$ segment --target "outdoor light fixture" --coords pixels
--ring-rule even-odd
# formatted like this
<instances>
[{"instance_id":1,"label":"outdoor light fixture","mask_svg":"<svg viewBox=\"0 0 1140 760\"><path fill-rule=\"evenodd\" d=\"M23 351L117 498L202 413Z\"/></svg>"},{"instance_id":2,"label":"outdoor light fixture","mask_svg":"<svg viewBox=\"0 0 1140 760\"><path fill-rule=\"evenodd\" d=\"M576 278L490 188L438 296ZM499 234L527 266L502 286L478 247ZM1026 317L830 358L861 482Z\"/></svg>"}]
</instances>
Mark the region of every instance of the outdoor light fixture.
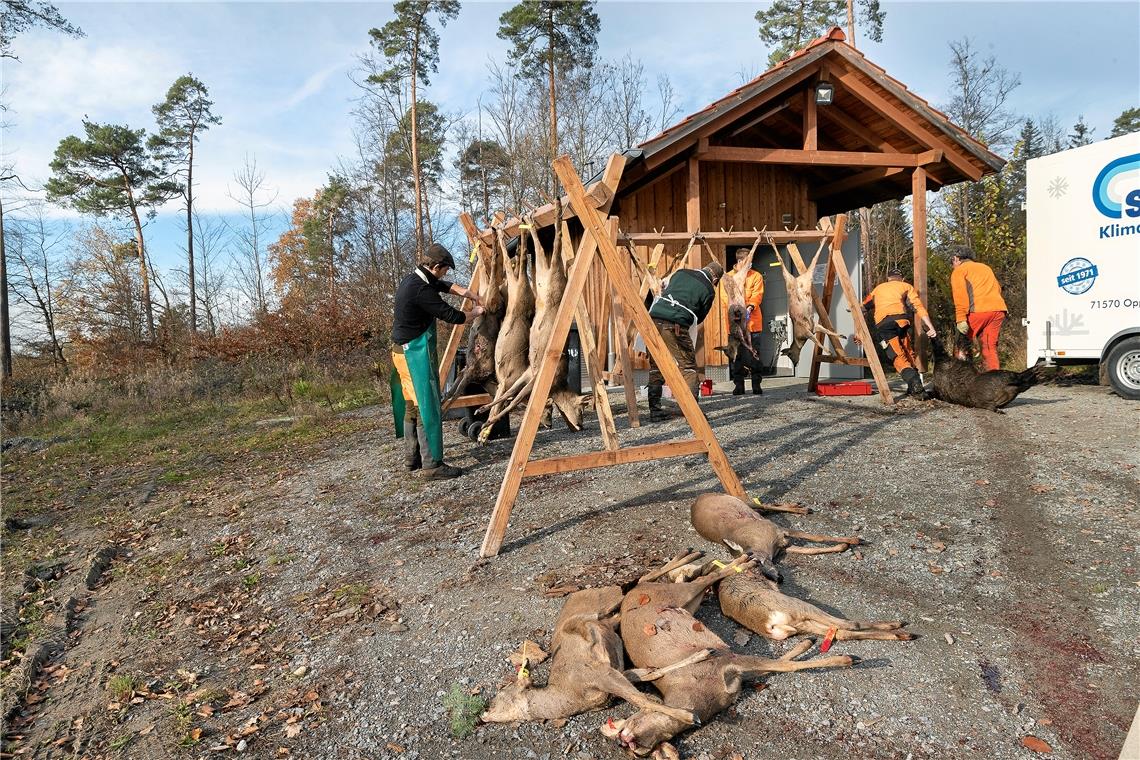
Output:
<instances>
[{"instance_id":1,"label":"outdoor light fixture","mask_svg":"<svg viewBox=\"0 0 1140 760\"><path fill-rule=\"evenodd\" d=\"M828 105L832 104L834 95L834 86L831 82L821 81L815 85L815 101L817 105Z\"/></svg>"}]
</instances>

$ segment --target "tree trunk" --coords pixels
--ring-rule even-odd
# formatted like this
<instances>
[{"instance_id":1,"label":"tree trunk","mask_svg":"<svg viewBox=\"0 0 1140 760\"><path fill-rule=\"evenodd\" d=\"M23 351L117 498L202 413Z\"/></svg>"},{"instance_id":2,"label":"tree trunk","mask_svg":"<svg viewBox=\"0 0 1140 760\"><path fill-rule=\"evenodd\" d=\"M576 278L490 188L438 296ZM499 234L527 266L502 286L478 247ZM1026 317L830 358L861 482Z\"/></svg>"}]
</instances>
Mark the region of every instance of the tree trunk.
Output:
<instances>
[{"instance_id":1,"label":"tree trunk","mask_svg":"<svg viewBox=\"0 0 1140 760\"><path fill-rule=\"evenodd\" d=\"M12 374L12 357L9 308L9 293L6 263L5 237L6 235L3 222L3 209L2 202L0 202L0 364L3 378L10 378Z\"/></svg>"},{"instance_id":2,"label":"tree trunk","mask_svg":"<svg viewBox=\"0 0 1140 760\"><path fill-rule=\"evenodd\" d=\"M193 239L192 192L193 151L194 139L194 134L192 129L189 138L189 148L187 170L186 202L189 290L190 312L190 328L192 337L197 333L197 313L195 267L195 261Z\"/></svg>"},{"instance_id":3,"label":"tree trunk","mask_svg":"<svg viewBox=\"0 0 1140 760\"><path fill-rule=\"evenodd\" d=\"M417 89L416 91L418 72L418 48L420 37L420 27L417 25L411 59L410 75L411 79L410 87L411 99L411 134L410 141L415 203L416 233L417 258L423 253L424 247L423 212L421 189L421 169L418 158Z\"/></svg>"},{"instance_id":4,"label":"tree trunk","mask_svg":"<svg viewBox=\"0 0 1140 760\"><path fill-rule=\"evenodd\" d=\"M550 126L551 132L550 136L551 152L550 162L552 166L558 155L558 126L555 87L554 40L554 29L553 10L550 9L548 19L548 68L549 90ZM552 177L552 194L558 194L557 180Z\"/></svg>"},{"instance_id":5,"label":"tree trunk","mask_svg":"<svg viewBox=\"0 0 1140 760\"><path fill-rule=\"evenodd\" d=\"M141 223L131 187L126 175L124 173L124 183L127 190L131 214L135 229L136 245L139 261L139 267L142 290L142 298L147 321L149 339L153 341L156 337L156 332L153 307L151 300L150 281L144 240Z\"/></svg>"}]
</instances>

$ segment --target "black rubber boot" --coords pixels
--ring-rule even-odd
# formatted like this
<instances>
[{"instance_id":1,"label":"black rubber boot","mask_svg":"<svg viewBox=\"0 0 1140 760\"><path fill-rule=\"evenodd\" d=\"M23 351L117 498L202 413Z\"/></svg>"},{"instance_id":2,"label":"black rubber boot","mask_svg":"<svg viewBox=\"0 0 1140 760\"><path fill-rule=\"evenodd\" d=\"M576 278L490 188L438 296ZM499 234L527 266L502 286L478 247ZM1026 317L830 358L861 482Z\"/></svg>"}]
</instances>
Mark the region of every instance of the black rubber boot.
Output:
<instances>
[{"instance_id":1,"label":"black rubber boot","mask_svg":"<svg viewBox=\"0 0 1140 760\"><path fill-rule=\"evenodd\" d=\"M755 395L762 395L763 393L761 386L762 376L757 374L752 374L751 381L752 393Z\"/></svg>"},{"instance_id":2,"label":"black rubber boot","mask_svg":"<svg viewBox=\"0 0 1140 760\"><path fill-rule=\"evenodd\" d=\"M650 421L661 421L668 418L663 409L662 404L663 385L648 384L647 389L648 404L650 413Z\"/></svg>"},{"instance_id":3,"label":"black rubber boot","mask_svg":"<svg viewBox=\"0 0 1140 760\"><path fill-rule=\"evenodd\" d=\"M456 478L463 475L463 470L458 467L449 465L443 461L438 463L432 463L427 467L423 468L422 473L425 478L431 480L440 480Z\"/></svg>"},{"instance_id":4,"label":"black rubber boot","mask_svg":"<svg viewBox=\"0 0 1140 760\"><path fill-rule=\"evenodd\" d=\"M907 389L906 396L920 400L925 400L927 396L919 375L916 369L907 367L900 374L907 384Z\"/></svg>"},{"instance_id":5,"label":"black rubber boot","mask_svg":"<svg viewBox=\"0 0 1140 760\"><path fill-rule=\"evenodd\" d=\"M422 466L422 460L417 432L417 422L416 418L406 416L404 420L404 436L405 458L405 466L408 471L414 471L419 470Z\"/></svg>"},{"instance_id":6,"label":"black rubber boot","mask_svg":"<svg viewBox=\"0 0 1140 760\"><path fill-rule=\"evenodd\" d=\"M745 395L745 390L744 381L742 377L736 377L734 383L734 388L731 395Z\"/></svg>"}]
</instances>

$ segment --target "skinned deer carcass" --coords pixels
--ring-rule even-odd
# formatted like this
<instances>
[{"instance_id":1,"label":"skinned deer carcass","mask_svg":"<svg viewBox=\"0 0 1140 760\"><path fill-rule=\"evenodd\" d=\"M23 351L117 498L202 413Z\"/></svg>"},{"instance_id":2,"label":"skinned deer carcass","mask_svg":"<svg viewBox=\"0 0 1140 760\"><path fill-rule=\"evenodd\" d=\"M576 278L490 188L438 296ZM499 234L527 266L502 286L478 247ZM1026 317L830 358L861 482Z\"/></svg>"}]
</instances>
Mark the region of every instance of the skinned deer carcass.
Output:
<instances>
[{"instance_id":1,"label":"skinned deer carcass","mask_svg":"<svg viewBox=\"0 0 1140 760\"><path fill-rule=\"evenodd\" d=\"M552 658L548 685L544 688L532 688L528 677L521 678L499 690L481 717L484 722L509 722L525 720L552 720L603 708L614 695L648 711L660 711L686 725L692 724L694 716L688 711L664 706L658 700L641 692L623 675L624 649L616 630L617 619L613 616L622 601L623 593L619 586L577 591L567 599L556 621L552 641Z\"/></svg>"},{"instance_id":2,"label":"skinned deer carcass","mask_svg":"<svg viewBox=\"0 0 1140 760\"><path fill-rule=\"evenodd\" d=\"M825 635L833 629L837 640L911 640L914 636L901 628L906 624L901 621L865 621L849 620L832 616L810 603L781 593L774 582L751 570L724 578L718 589L719 604L724 615L766 638L780 641L796 634L810 634Z\"/></svg>"},{"instance_id":3,"label":"skinned deer carcass","mask_svg":"<svg viewBox=\"0 0 1140 760\"><path fill-rule=\"evenodd\" d=\"M810 339L823 349L823 344L817 336L817 331L821 331L839 340L844 340L844 336L826 328L819 324L815 309L813 295L813 282L814 272L826 243L824 241L820 246L807 268L797 276L792 274L791 261L786 266L778 249L773 245L787 289L789 318L792 324L792 341L790 346L782 351L791 361L794 369L798 362L802 348Z\"/></svg>"},{"instance_id":4,"label":"skinned deer carcass","mask_svg":"<svg viewBox=\"0 0 1140 760\"><path fill-rule=\"evenodd\" d=\"M1006 406L1027 389L1048 379L1051 370L1042 362L1026 370L1019 372L1000 370L980 372L972 362L948 355L941 341L937 338L932 340L935 360L932 397L943 401L968 407L984 409L1003 415L1002 407Z\"/></svg>"},{"instance_id":5,"label":"skinned deer carcass","mask_svg":"<svg viewBox=\"0 0 1140 760\"><path fill-rule=\"evenodd\" d=\"M556 201L553 247L549 255L539 240L537 225L530 219L530 231L535 253L534 297L535 309L529 332L529 360L525 369L505 392L501 392L489 407L494 411L484 426L485 435L481 434L480 440L484 440L494 422L529 397L553 330L559 306L563 299L568 281L567 271L561 255L562 238L561 203ZM550 391L550 399L571 430L581 430L582 412L589 397L575 393L567 388L567 376L568 357L561 351Z\"/></svg>"},{"instance_id":6,"label":"skinned deer carcass","mask_svg":"<svg viewBox=\"0 0 1140 760\"><path fill-rule=\"evenodd\" d=\"M445 412L458 396L463 394L469 384L482 384L486 392L492 395L496 393L498 385L495 374L495 358L498 336L505 316L506 306L504 263L498 254L488 256L491 262L491 271L485 273L478 292L485 311L468 327L466 338L466 363L451 389L442 400L441 408Z\"/></svg>"},{"instance_id":7,"label":"skinned deer carcass","mask_svg":"<svg viewBox=\"0 0 1140 760\"><path fill-rule=\"evenodd\" d=\"M739 558L718 573L687 583L640 583L625 596L621 608L621 633L630 659L640 669L660 672L659 676L647 678L661 692L665 705L690 711L704 724L735 702L745 681L767 672L784 672L812 668L849 667L855 660L847 656L829 657L800 662L734 654L726 643L693 616L707 588L727 576L751 567L755 563ZM628 719L607 724L602 731L638 756L644 756L688 727L667 715L641 709ZM807 647L802 647L791 654L801 654Z\"/></svg>"},{"instance_id":8,"label":"skinned deer carcass","mask_svg":"<svg viewBox=\"0 0 1140 760\"><path fill-rule=\"evenodd\" d=\"M726 546L735 553L744 554L755 560L764 576L778 583L783 579L774 561L783 553L818 554L845 551L849 546L861 544L859 537L832 537L785 530L774 523L758 515L748 503L734 496L721 493L709 493L698 496L691 508L691 522L699 534L707 540ZM833 543L830 547L810 548L791 545L792 538L814 542Z\"/></svg>"},{"instance_id":9,"label":"skinned deer carcass","mask_svg":"<svg viewBox=\"0 0 1140 760\"><path fill-rule=\"evenodd\" d=\"M478 410L483 411L497 404L507 391L527 370L530 328L535 312L534 296L527 274L527 255L525 237L520 237L518 249L514 258L510 258L502 231L497 229L496 234L503 263L506 281L506 297L505 312L495 345L494 357L497 388L494 399L489 406ZM490 423L484 425L484 429L490 431Z\"/></svg>"},{"instance_id":10,"label":"skinned deer carcass","mask_svg":"<svg viewBox=\"0 0 1140 760\"><path fill-rule=\"evenodd\" d=\"M749 255L744 261L745 266L739 269L733 268L721 279L723 295L727 302L726 345L715 348L725 353L731 366L735 364L740 351L747 351L755 361L758 357L755 348L752 344L750 332L748 328L748 309L745 299L744 284L751 267L752 259L755 249L755 244Z\"/></svg>"}]
</instances>

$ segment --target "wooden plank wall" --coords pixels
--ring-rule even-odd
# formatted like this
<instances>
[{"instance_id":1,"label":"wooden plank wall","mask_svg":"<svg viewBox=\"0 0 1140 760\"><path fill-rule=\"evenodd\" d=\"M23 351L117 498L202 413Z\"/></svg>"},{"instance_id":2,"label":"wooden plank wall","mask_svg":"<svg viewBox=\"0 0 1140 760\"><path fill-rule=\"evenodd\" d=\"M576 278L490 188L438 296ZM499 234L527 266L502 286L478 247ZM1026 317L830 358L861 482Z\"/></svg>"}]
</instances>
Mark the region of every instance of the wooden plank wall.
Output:
<instances>
[{"instance_id":1,"label":"wooden plank wall","mask_svg":"<svg viewBox=\"0 0 1140 760\"><path fill-rule=\"evenodd\" d=\"M814 229L817 223L816 206L808 197L808 183L803 176L784 166L735 163L701 162L700 170L701 229L705 231L764 229L781 230L786 227L781 220L783 213L791 213L793 221L789 228ZM623 232L682 232L686 230L686 203L687 171L682 169L619 199L620 224ZM718 303L704 324L707 365L723 365L727 361L722 353L711 348L725 343L724 307ZM674 244L665 247L665 260L684 254L685 244ZM639 245L636 250L643 262L648 260L651 248ZM725 264L724 246L712 246L713 253ZM707 252L702 254L702 263L708 263Z\"/></svg>"}]
</instances>

